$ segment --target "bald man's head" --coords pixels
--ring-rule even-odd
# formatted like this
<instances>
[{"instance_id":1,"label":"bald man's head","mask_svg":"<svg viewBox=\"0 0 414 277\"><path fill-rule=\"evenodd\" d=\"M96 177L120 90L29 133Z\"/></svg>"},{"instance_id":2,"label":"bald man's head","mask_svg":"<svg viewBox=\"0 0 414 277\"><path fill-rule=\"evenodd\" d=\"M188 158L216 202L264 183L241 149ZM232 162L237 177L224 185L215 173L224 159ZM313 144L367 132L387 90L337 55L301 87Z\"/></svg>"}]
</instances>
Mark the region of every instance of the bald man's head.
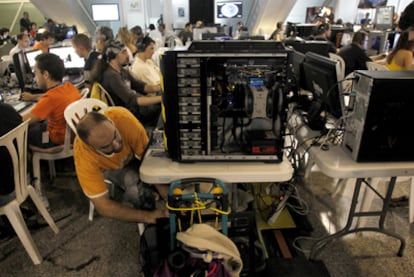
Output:
<instances>
[{"instance_id":1,"label":"bald man's head","mask_svg":"<svg viewBox=\"0 0 414 277\"><path fill-rule=\"evenodd\" d=\"M77 126L77 133L80 139L84 142L92 147L98 152L104 155L112 155L121 152L123 147L123 143L121 135L112 121L104 115L98 112L90 112L82 118Z\"/></svg>"}]
</instances>

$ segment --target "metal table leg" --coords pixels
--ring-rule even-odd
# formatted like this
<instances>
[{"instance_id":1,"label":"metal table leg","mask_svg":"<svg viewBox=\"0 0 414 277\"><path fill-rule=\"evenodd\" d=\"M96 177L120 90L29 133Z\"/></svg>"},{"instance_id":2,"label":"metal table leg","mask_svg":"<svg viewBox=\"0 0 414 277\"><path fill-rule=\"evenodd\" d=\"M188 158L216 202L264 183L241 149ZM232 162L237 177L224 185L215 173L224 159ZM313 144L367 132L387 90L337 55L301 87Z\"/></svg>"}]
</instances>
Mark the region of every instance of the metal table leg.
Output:
<instances>
[{"instance_id":1,"label":"metal table leg","mask_svg":"<svg viewBox=\"0 0 414 277\"><path fill-rule=\"evenodd\" d=\"M351 233L369 231L382 233L400 240L401 244L397 254L400 258L403 254L405 247L405 239L399 235L391 231L385 230L384 225L389 206L391 199L392 193L395 187L396 177L391 177L388 186L385 197L383 196L363 178L358 178L356 181L354 192L352 199L350 210L347 222L343 229L333 234L327 236L317 241L312 247L309 259L314 260L317 254L329 243L334 240ZM365 184L369 188L383 200L383 205L381 210L375 211L366 211L357 212L356 209L362 184ZM353 219L360 217L372 217L374 216L379 217L378 227L352 227Z\"/></svg>"}]
</instances>

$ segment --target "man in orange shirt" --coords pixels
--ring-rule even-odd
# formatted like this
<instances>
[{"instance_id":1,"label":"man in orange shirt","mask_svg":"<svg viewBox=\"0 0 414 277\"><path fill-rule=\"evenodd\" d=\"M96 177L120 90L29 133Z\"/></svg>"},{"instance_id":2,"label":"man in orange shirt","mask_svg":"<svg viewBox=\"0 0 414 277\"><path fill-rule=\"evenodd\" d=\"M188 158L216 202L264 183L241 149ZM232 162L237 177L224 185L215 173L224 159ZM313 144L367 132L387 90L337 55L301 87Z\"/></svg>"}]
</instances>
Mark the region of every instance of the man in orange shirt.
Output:
<instances>
[{"instance_id":1,"label":"man in orange shirt","mask_svg":"<svg viewBox=\"0 0 414 277\"><path fill-rule=\"evenodd\" d=\"M101 215L119 220L135 222L155 223L157 218L168 216L168 210L161 208L156 208L155 202L156 198L155 191L146 185L139 181L139 165L149 140L145 130L143 126L130 111L122 107L110 107L102 113L98 112L90 112L83 117L77 126L77 136L74 143L74 158L77 176L83 192L93 203L96 209ZM122 203L110 198L104 179L110 180L124 191ZM163 196L167 195L168 185L155 185L156 190ZM132 207L125 203L131 203Z\"/></svg>"},{"instance_id":2,"label":"man in orange shirt","mask_svg":"<svg viewBox=\"0 0 414 277\"><path fill-rule=\"evenodd\" d=\"M63 144L66 130L66 122L64 118L64 110L69 104L81 98L80 93L76 87L72 83L68 82L62 83L65 71L63 62L58 55L46 53L47 54L41 54L36 57L36 63L34 69L36 82L38 83L39 88L43 89L47 92L40 96L37 103L28 114L23 116L23 121L30 119L29 131L28 136L29 144L45 148ZM23 93L21 97L25 100L32 100L36 98L29 93Z\"/></svg>"},{"instance_id":3,"label":"man in orange shirt","mask_svg":"<svg viewBox=\"0 0 414 277\"><path fill-rule=\"evenodd\" d=\"M50 46L54 43L55 39L54 38L54 34L48 31L46 31L41 34L41 40L36 42L33 46L32 49L35 50L39 49L42 50L43 53L48 53Z\"/></svg>"}]
</instances>

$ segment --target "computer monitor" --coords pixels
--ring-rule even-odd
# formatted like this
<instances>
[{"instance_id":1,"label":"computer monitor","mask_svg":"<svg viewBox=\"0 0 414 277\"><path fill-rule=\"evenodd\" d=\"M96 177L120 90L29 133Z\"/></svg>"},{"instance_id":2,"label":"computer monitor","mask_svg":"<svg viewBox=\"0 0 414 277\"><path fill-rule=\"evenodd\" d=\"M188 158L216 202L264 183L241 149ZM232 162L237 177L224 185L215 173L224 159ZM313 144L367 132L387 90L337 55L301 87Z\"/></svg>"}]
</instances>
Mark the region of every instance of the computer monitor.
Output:
<instances>
[{"instance_id":1,"label":"computer monitor","mask_svg":"<svg viewBox=\"0 0 414 277\"><path fill-rule=\"evenodd\" d=\"M374 22L376 29L383 30L392 29L393 25L394 7L395 6L388 6L384 7L377 7L376 10Z\"/></svg>"},{"instance_id":2,"label":"computer monitor","mask_svg":"<svg viewBox=\"0 0 414 277\"><path fill-rule=\"evenodd\" d=\"M216 18L220 19L241 18L243 17L243 2L241 1L229 1L223 2L220 1L216 2Z\"/></svg>"},{"instance_id":3,"label":"computer monitor","mask_svg":"<svg viewBox=\"0 0 414 277\"><path fill-rule=\"evenodd\" d=\"M200 28L194 28L193 31L193 39L196 40L202 40L202 34L207 33L217 33L217 27L204 27Z\"/></svg>"},{"instance_id":4,"label":"computer monitor","mask_svg":"<svg viewBox=\"0 0 414 277\"><path fill-rule=\"evenodd\" d=\"M33 85L34 75L28 63L25 59L25 54L21 51L13 55L13 67L21 90L25 92L27 85Z\"/></svg>"},{"instance_id":5,"label":"computer monitor","mask_svg":"<svg viewBox=\"0 0 414 277\"><path fill-rule=\"evenodd\" d=\"M325 111L331 114L337 118L340 118L343 114L342 91L339 83L340 79L339 75L340 67L339 62L312 52L307 52L305 55L305 59L303 62L303 76L307 89L313 93L313 101L319 103L321 107L321 111Z\"/></svg>"},{"instance_id":6,"label":"computer monitor","mask_svg":"<svg viewBox=\"0 0 414 277\"><path fill-rule=\"evenodd\" d=\"M318 25L314 24L296 24L296 36L305 39L309 37L314 34L315 30L316 30Z\"/></svg>"},{"instance_id":7,"label":"computer monitor","mask_svg":"<svg viewBox=\"0 0 414 277\"><path fill-rule=\"evenodd\" d=\"M383 31L372 31L368 33L368 39L365 43L364 47L366 51L369 56L376 55L383 53L384 51L386 41L387 33Z\"/></svg>"},{"instance_id":8,"label":"computer monitor","mask_svg":"<svg viewBox=\"0 0 414 277\"><path fill-rule=\"evenodd\" d=\"M297 86L302 89L306 89L301 77L302 75L303 77L303 63L305 59L305 54L301 52L295 50L294 52L293 50L293 60L292 60L294 76L296 80Z\"/></svg>"},{"instance_id":9,"label":"computer monitor","mask_svg":"<svg viewBox=\"0 0 414 277\"><path fill-rule=\"evenodd\" d=\"M84 68L85 60L77 55L73 47L71 46L63 46L59 47L53 47L49 49L49 53L52 53L57 55L63 60L65 68L67 73L76 73L80 71Z\"/></svg>"},{"instance_id":10,"label":"computer monitor","mask_svg":"<svg viewBox=\"0 0 414 277\"><path fill-rule=\"evenodd\" d=\"M246 35L248 36L241 35L239 38L239 40L265 40L265 37L262 35Z\"/></svg>"},{"instance_id":11,"label":"computer monitor","mask_svg":"<svg viewBox=\"0 0 414 277\"><path fill-rule=\"evenodd\" d=\"M232 39L232 37L227 35L224 33L202 33L202 40L225 40Z\"/></svg>"},{"instance_id":12,"label":"computer monitor","mask_svg":"<svg viewBox=\"0 0 414 277\"><path fill-rule=\"evenodd\" d=\"M391 33L388 37L389 42L390 40L390 49L392 49L396 46L401 35L401 33L400 32L396 32L392 34Z\"/></svg>"},{"instance_id":13,"label":"computer monitor","mask_svg":"<svg viewBox=\"0 0 414 277\"><path fill-rule=\"evenodd\" d=\"M43 52L39 49L37 50L33 50L27 51L25 52L26 58L26 59L32 70L33 71L36 61L35 59L38 55L42 53Z\"/></svg>"},{"instance_id":14,"label":"computer monitor","mask_svg":"<svg viewBox=\"0 0 414 277\"><path fill-rule=\"evenodd\" d=\"M283 42L285 46L290 46L295 50L305 54L308 52L311 52L328 57L329 56L329 52L330 46L329 42L316 40L304 41L290 40L288 39Z\"/></svg>"}]
</instances>

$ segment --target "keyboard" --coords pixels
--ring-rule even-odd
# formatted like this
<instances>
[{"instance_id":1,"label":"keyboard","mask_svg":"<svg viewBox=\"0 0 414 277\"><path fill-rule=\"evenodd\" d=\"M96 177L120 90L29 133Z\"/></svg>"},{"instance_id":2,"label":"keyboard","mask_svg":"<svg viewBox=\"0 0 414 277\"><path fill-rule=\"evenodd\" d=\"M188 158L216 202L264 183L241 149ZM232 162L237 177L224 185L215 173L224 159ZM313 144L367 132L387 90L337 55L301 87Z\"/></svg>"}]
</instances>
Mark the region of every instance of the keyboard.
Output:
<instances>
[{"instance_id":1,"label":"keyboard","mask_svg":"<svg viewBox=\"0 0 414 277\"><path fill-rule=\"evenodd\" d=\"M20 112L33 105L33 102L29 101L26 101L15 99L11 100L6 102L11 105L17 112Z\"/></svg>"}]
</instances>

